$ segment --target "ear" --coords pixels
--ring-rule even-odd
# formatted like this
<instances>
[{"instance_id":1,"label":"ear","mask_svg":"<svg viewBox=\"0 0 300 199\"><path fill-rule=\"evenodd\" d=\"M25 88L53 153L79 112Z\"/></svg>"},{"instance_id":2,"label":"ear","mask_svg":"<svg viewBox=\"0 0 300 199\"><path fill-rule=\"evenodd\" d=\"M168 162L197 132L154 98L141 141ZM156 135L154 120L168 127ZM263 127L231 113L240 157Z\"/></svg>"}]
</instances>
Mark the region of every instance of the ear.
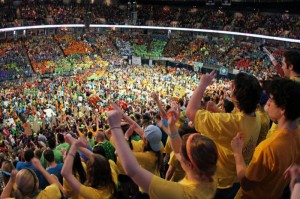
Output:
<instances>
[{"instance_id":1,"label":"ear","mask_svg":"<svg viewBox=\"0 0 300 199\"><path fill-rule=\"evenodd\" d=\"M281 108L280 110L280 114L283 116L285 116L285 108Z\"/></svg>"},{"instance_id":2,"label":"ear","mask_svg":"<svg viewBox=\"0 0 300 199\"><path fill-rule=\"evenodd\" d=\"M291 63L288 67L289 70L292 71L294 70L294 65L292 64Z\"/></svg>"}]
</instances>

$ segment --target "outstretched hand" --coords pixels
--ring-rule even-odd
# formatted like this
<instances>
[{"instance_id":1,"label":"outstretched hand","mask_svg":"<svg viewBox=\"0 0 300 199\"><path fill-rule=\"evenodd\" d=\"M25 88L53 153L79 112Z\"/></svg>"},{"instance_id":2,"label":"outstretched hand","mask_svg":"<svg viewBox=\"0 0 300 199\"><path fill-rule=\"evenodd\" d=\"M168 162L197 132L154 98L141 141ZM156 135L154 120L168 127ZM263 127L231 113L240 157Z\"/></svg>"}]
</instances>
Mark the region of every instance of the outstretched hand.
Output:
<instances>
[{"instance_id":1,"label":"outstretched hand","mask_svg":"<svg viewBox=\"0 0 300 199\"><path fill-rule=\"evenodd\" d=\"M80 138L74 143L75 145L75 146L79 148L80 147L87 148L89 144L87 140L84 138Z\"/></svg>"},{"instance_id":2,"label":"outstretched hand","mask_svg":"<svg viewBox=\"0 0 300 199\"><path fill-rule=\"evenodd\" d=\"M157 93L153 92L152 91L151 96L156 103L159 99L159 97Z\"/></svg>"},{"instance_id":3,"label":"outstretched hand","mask_svg":"<svg viewBox=\"0 0 300 199\"><path fill-rule=\"evenodd\" d=\"M177 120L178 120L180 116L180 111L181 113L179 105L174 101L172 102L171 103L171 109L167 112L168 120L168 124L172 126L173 124L174 126Z\"/></svg>"},{"instance_id":4,"label":"outstretched hand","mask_svg":"<svg viewBox=\"0 0 300 199\"><path fill-rule=\"evenodd\" d=\"M116 110L112 110L106 113L107 115L110 127L111 128L115 127L119 127L121 122L122 115L123 114Z\"/></svg>"},{"instance_id":5,"label":"outstretched hand","mask_svg":"<svg viewBox=\"0 0 300 199\"><path fill-rule=\"evenodd\" d=\"M122 114L123 114L123 112L121 108L120 109L119 105L112 101L110 101L110 104L114 109L115 110Z\"/></svg>"},{"instance_id":6,"label":"outstretched hand","mask_svg":"<svg viewBox=\"0 0 300 199\"><path fill-rule=\"evenodd\" d=\"M199 84L207 86L211 84L212 80L216 77L216 73L217 74L215 70L214 70L209 73L204 74L200 76L200 82Z\"/></svg>"},{"instance_id":7,"label":"outstretched hand","mask_svg":"<svg viewBox=\"0 0 300 199\"><path fill-rule=\"evenodd\" d=\"M242 154L242 151L244 143L244 134L240 132L238 132L234 138L233 138L231 142L231 146L233 151L233 153Z\"/></svg>"}]
</instances>

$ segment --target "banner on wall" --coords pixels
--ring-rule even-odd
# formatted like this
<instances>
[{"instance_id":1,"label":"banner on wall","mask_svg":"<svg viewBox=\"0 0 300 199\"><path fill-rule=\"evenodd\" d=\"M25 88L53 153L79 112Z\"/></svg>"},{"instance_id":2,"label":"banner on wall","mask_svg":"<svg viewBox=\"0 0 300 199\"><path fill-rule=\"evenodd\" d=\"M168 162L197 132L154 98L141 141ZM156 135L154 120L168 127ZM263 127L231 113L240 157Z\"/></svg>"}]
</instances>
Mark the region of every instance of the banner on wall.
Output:
<instances>
[{"instance_id":1,"label":"banner on wall","mask_svg":"<svg viewBox=\"0 0 300 199\"><path fill-rule=\"evenodd\" d=\"M197 72L198 72L200 68L200 71L203 66L203 63L199 62L194 62L194 71Z\"/></svg>"},{"instance_id":2,"label":"banner on wall","mask_svg":"<svg viewBox=\"0 0 300 199\"><path fill-rule=\"evenodd\" d=\"M220 68L219 74L225 76L229 75L228 74L228 68L227 68L223 66Z\"/></svg>"},{"instance_id":3,"label":"banner on wall","mask_svg":"<svg viewBox=\"0 0 300 199\"><path fill-rule=\"evenodd\" d=\"M174 89L173 96L173 97L177 98L181 98L185 93L185 88L181 86L177 85L176 85Z\"/></svg>"},{"instance_id":4,"label":"banner on wall","mask_svg":"<svg viewBox=\"0 0 300 199\"><path fill-rule=\"evenodd\" d=\"M135 65L141 65L141 57L132 56L132 64Z\"/></svg>"}]
</instances>

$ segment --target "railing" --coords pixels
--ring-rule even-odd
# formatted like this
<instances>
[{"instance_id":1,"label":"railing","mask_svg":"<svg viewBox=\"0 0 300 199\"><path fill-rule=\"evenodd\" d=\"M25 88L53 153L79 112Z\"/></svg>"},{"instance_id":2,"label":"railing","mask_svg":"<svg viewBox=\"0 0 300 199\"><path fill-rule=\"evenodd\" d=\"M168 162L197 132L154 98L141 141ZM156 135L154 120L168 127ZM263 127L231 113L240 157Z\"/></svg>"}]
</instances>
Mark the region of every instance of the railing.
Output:
<instances>
[{"instance_id":1,"label":"railing","mask_svg":"<svg viewBox=\"0 0 300 199\"><path fill-rule=\"evenodd\" d=\"M300 43L300 40L298 39L287 38L270 36L257 34L244 33L228 31L215 30L205 29L182 28L172 27L147 26L143 26L123 25L117 25L97 24L90 24L89 28L109 28L116 29L114 28L131 29L146 29L151 30L182 31L196 32L205 33L213 33L237 36L242 36L256 38L266 39L279 41L295 43ZM27 26L7 28L0 29L0 33L3 32L12 32L22 30L39 29L60 28L85 28L85 24L63 24L61 25L49 25Z\"/></svg>"}]
</instances>

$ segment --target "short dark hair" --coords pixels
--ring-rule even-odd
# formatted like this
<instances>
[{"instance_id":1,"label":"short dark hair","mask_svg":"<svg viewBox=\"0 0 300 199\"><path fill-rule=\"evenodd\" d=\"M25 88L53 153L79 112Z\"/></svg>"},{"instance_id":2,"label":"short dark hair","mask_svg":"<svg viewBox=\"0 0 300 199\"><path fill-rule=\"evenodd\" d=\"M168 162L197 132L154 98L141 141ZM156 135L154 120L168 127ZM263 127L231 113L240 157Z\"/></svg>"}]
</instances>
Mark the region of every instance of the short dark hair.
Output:
<instances>
[{"instance_id":1,"label":"short dark hair","mask_svg":"<svg viewBox=\"0 0 300 199\"><path fill-rule=\"evenodd\" d=\"M24 153L24 158L26 162L30 162L33 157L34 159L34 151L31 149L27 149Z\"/></svg>"},{"instance_id":2,"label":"short dark hair","mask_svg":"<svg viewBox=\"0 0 300 199\"><path fill-rule=\"evenodd\" d=\"M249 114L255 111L259 102L262 91L261 87L259 83L258 79L251 75L244 73L240 73L238 74L237 74L234 80L234 83L235 87L233 92L233 96L237 99L238 103L237 105L240 110L247 114Z\"/></svg>"},{"instance_id":3,"label":"short dark hair","mask_svg":"<svg viewBox=\"0 0 300 199\"><path fill-rule=\"evenodd\" d=\"M93 152L93 153L101 155L106 158L107 158L106 155L104 148L100 145L96 145L95 147L94 145Z\"/></svg>"},{"instance_id":4,"label":"short dark hair","mask_svg":"<svg viewBox=\"0 0 300 199\"><path fill-rule=\"evenodd\" d=\"M271 83L269 88L267 92L271 95L272 95L275 103L278 107L286 109L285 110L285 116L287 120L291 120L292 121L297 119L300 115L300 103L299 105L300 99L300 83L299 83L295 81L284 78L275 78Z\"/></svg>"},{"instance_id":5,"label":"short dark hair","mask_svg":"<svg viewBox=\"0 0 300 199\"><path fill-rule=\"evenodd\" d=\"M59 133L57 135L57 139L58 143L64 143L65 141L64 135Z\"/></svg>"},{"instance_id":6,"label":"short dark hair","mask_svg":"<svg viewBox=\"0 0 300 199\"><path fill-rule=\"evenodd\" d=\"M93 134L90 130L87 135L89 139L92 139L93 135Z\"/></svg>"},{"instance_id":7,"label":"short dark hair","mask_svg":"<svg viewBox=\"0 0 300 199\"><path fill-rule=\"evenodd\" d=\"M285 51L283 56L285 59L285 63L286 61L287 66L292 65L293 65L293 71L297 73L298 74L300 74L300 55L299 51L295 50L287 50L289 51Z\"/></svg>"},{"instance_id":8,"label":"short dark hair","mask_svg":"<svg viewBox=\"0 0 300 199\"><path fill-rule=\"evenodd\" d=\"M228 99L224 99L223 107L224 107L226 113L231 113L232 112L234 108L234 104L229 100Z\"/></svg>"},{"instance_id":9,"label":"short dark hair","mask_svg":"<svg viewBox=\"0 0 300 199\"><path fill-rule=\"evenodd\" d=\"M48 145L50 149L54 149L56 146L56 142L54 138L52 138L48 140Z\"/></svg>"},{"instance_id":10,"label":"short dark hair","mask_svg":"<svg viewBox=\"0 0 300 199\"><path fill-rule=\"evenodd\" d=\"M54 161L54 152L52 150L48 149L46 149L43 154L45 159L47 160L45 161L52 162Z\"/></svg>"}]
</instances>

